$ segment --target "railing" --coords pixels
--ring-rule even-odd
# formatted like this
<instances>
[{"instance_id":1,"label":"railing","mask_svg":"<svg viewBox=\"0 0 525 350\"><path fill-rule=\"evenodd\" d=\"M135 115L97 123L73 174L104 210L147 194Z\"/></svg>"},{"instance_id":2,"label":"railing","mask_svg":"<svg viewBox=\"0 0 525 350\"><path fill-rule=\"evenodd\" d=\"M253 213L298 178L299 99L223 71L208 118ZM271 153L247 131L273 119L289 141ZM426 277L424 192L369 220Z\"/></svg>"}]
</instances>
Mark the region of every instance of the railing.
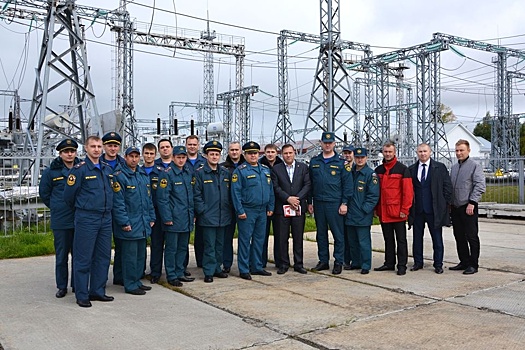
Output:
<instances>
[{"instance_id":1,"label":"railing","mask_svg":"<svg viewBox=\"0 0 525 350\"><path fill-rule=\"evenodd\" d=\"M40 233L44 233L48 231L49 214L49 210L42 202L38 196L38 186L30 186L30 181L31 175L23 170L28 169L28 165L33 163L35 159L34 155L18 154L0 154L0 236L8 236L21 231L30 231ZM43 163L47 165L51 162L52 157L44 158Z\"/></svg>"}]
</instances>

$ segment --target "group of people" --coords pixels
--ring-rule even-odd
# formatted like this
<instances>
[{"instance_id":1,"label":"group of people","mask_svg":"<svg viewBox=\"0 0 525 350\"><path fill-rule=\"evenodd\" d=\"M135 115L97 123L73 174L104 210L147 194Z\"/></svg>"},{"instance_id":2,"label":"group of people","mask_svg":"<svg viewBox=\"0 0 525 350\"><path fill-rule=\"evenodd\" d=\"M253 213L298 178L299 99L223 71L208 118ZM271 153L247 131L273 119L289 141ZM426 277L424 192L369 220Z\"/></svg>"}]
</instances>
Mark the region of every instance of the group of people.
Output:
<instances>
[{"instance_id":1,"label":"group of people","mask_svg":"<svg viewBox=\"0 0 525 350\"><path fill-rule=\"evenodd\" d=\"M386 143L383 147L384 162L374 170L368 166L367 149L345 146L341 155L335 152L335 133L324 132L320 140L322 151L307 164L295 160L296 150L292 144L281 146L281 159L275 144L266 145L263 158L259 158L260 146L251 140L242 146L237 142L229 143L226 162L220 163L223 147L219 141L208 141L199 154L199 136L188 136L184 145L173 146L171 139L161 139L157 145L150 143L125 149L123 157L119 155L122 140L118 133L112 132L101 137L89 136L84 145L86 156L82 161L77 158L77 141L65 138L56 148L59 155L43 173L40 184L40 197L51 210L51 227L55 237L57 299L67 295L69 275L78 306L91 307L91 301L112 301L106 290L113 238L114 245L113 284L122 285L126 293L142 296L153 287L142 284L146 269L146 239L151 236L150 253L150 282L158 284L164 265L167 283L178 288L195 279L188 270L190 233L194 230L194 249L197 266L203 270L204 282L211 283L216 278L228 278L233 262L233 239L236 228L238 232L237 263L240 277L251 281L252 275L269 276L273 273L267 271L269 226L273 226L273 255L278 274L285 274L291 268L302 275L308 273L303 264L303 238L306 213L314 214L319 262L311 271L328 270L330 261L328 229L334 238L332 274L339 274L344 270L360 269L362 274L368 274L372 267L371 228L374 215L379 217L385 242L385 262L376 271L397 270L398 276L406 273L408 256L406 221L414 231L412 272L423 268L423 232L426 223L432 236L435 273L443 273L443 251L442 228L452 221L460 263L449 270L463 270L465 274L476 273L478 268L479 244L477 221L477 205L486 187L480 166L469 158L470 149L467 141L460 139L456 145L457 163L452 168L450 177L444 165L432 159L430 147L424 143L417 147L418 162L408 167L397 161L394 144ZM289 255L290 234L293 242L293 265ZM72 257L71 275L68 268L69 253Z\"/></svg>"}]
</instances>

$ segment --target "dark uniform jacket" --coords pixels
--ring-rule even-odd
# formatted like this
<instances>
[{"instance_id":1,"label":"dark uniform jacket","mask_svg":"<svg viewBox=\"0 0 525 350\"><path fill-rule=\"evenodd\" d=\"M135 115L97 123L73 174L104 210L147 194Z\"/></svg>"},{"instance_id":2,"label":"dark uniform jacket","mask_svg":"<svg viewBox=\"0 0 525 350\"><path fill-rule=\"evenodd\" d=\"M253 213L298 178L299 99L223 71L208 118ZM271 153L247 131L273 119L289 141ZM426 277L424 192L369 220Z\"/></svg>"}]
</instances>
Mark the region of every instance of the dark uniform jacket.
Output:
<instances>
[{"instance_id":1,"label":"dark uniform jacket","mask_svg":"<svg viewBox=\"0 0 525 350\"><path fill-rule=\"evenodd\" d=\"M451 225L448 205L452 199L452 183L447 169L444 164L430 159L429 172L430 185L432 196L432 209L434 216L434 222L435 228ZM409 170L412 177L413 186L420 185L415 183L417 180L419 161L409 167ZM412 204L408 221L409 227L413 225L416 213L415 206Z\"/></svg>"},{"instance_id":2,"label":"dark uniform jacket","mask_svg":"<svg viewBox=\"0 0 525 350\"><path fill-rule=\"evenodd\" d=\"M125 161L125 159L121 156L117 154L116 159L117 163L116 163L115 167L112 167L113 171L119 170L120 167L126 164ZM99 160L107 164L111 167L111 166L105 157L105 153L104 153L100 156Z\"/></svg>"},{"instance_id":3,"label":"dark uniform jacket","mask_svg":"<svg viewBox=\"0 0 525 350\"><path fill-rule=\"evenodd\" d=\"M286 166L284 162L275 165L272 170L272 177L275 196L275 215L283 215L283 205L288 204L287 200L291 196L299 197L301 206L301 213L305 214L307 210L307 200L311 190L311 184L309 171L307 165L301 162L295 161L295 168L294 170L293 181L290 180Z\"/></svg>"},{"instance_id":4,"label":"dark uniform jacket","mask_svg":"<svg viewBox=\"0 0 525 350\"><path fill-rule=\"evenodd\" d=\"M195 171L194 178L194 193L195 213L198 217L197 221L200 226L211 227L223 227L229 225L232 220L232 208L230 186L230 174L227 169L219 165L216 171L212 170L206 162L204 165Z\"/></svg>"},{"instance_id":5,"label":"dark uniform jacket","mask_svg":"<svg viewBox=\"0 0 525 350\"><path fill-rule=\"evenodd\" d=\"M158 209L161 217L163 230L171 232L188 232L192 231L194 222L194 206L192 182L192 176L187 166L184 166L181 171L173 162L166 170L159 174L159 180L157 188L157 199ZM174 225L164 225L164 223L172 221Z\"/></svg>"},{"instance_id":6,"label":"dark uniform jacket","mask_svg":"<svg viewBox=\"0 0 525 350\"><path fill-rule=\"evenodd\" d=\"M159 158L155 160L154 165L149 175L151 188L151 196L154 207L157 208L157 198L156 196L159 178L159 174L165 171L166 168L161 158Z\"/></svg>"},{"instance_id":7,"label":"dark uniform jacket","mask_svg":"<svg viewBox=\"0 0 525 350\"><path fill-rule=\"evenodd\" d=\"M113 216L113 233L116 238L130 240L147 238L151 233L151 229L150 222L155 222L155 211L151 199L150 182L148 176L142 168L138 167L136 171L131 170L127 165L122 165L118 171L114 173L113 183L114 199L114 204L112 212ZM129 225L132 227L131 231L123 231L122 228Z\"/></svg>"},{"instance_id":8,"label":"dark uniform jacket","mask_svg":"<svg viewBox=\"0 0 525 350\"><path fill-rule=\"evenodd\" d=\"M236 167L237 167L245 162L245 159L243 155L241 153L239 161L236 166L235 164L232 160L229 155L227 156L225 161L224 162L219 165L221 165L228 169L231 175L232 174Z\"/></svg>"},{"instance_id":9,"label":"dark uniform jacket","mask_svg":"<svg viewBox=\"0 0 525 350\"><path fill-rule=\"evenodd\" d=\"M83 210L92 211L98 213L103 213L112 210L113 202L112 176L113 171L110 166L105 163L99 161L99 170L87 156L83 161L75 165L70 171L64 191L63 199L69 207Z\"/></svg>"},{"instance_id":10,"label":"dark uniform jacket","mask_svg":"<svg viewBox=\"0 0 525 350\"><path fill-rule=\"evenodd\" d=\"M375 172L367 165L360 170L357 170L355 164L354 165L352 171L353 176L354 188L353 196L348 205L348 211L345 220L345 225L354 226L370 226L373 222L374 209L379 199L380 192L379 179Z\"/></svg>"},{"instance_id":11,"label":"dark uniform jacket","mask_svg":"<svg viewBox=\"0 0 525 350\"><path fill-rule=\"evenodd\" d=\"M309 167L312 186L311 196L315 206L315 201L337 202L338 204L349 203L353 193L353 181L350 166L345 167L344 160L342 160L336 152L326 163L322 153L311 159Z\"/></svg>"},{"instance_id":12,"label":"dark uniform jacket","mask_svg":"<svg viewBox=\"0 0 525 350\"><path fill-rule=\"evenodd\" d=\"M198 153L194 164L192 164L188 157L186 163L186 165L191 173L193 175L195 171L196 170L206 163L207 163L207 160L199 153Z\"/></svg>"},{"instance_id":13,"label":"dark uniform jacket","mask_svg":"<svg viewBox=\"0 0 525 350\"><path fill-rule=\"evenodd\" d=\"M43 171L39 186L39 195L45 205L51 209L51 229L69 229L74 228L74 212L71 207L66 204L63 199L63 194L68 176L70 170L65 166L61 158L57 157L52 162L48 168ZM77 158L74 159L74 164L77 164L81 161Z\"/></svg>"},{"instance_id":14,"label":"dark uniform jacket","mask_svg":"<svg viewBox=\"0 0 525 350\"><path fill-rule=\"evenodd\" d=\"M245 208L258 208L263 207L268 211L274 211L275 199L270 171L267 166L260 164L253 166L245 162L234 170L232 177L232 199L235 210L237 216L245 213Z\"/></svg>"}]
</instances>

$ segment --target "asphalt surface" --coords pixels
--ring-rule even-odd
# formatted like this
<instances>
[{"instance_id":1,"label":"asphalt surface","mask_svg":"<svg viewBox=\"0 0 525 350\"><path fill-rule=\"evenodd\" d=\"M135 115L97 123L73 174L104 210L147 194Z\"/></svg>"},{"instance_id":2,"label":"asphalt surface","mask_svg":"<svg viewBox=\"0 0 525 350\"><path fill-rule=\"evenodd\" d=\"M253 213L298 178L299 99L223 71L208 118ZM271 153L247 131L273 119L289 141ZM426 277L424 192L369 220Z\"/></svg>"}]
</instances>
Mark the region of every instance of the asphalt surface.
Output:
<instances>
[{"instance_id":1,"label":"asphalt surface","mask_svg":"<svg viewBox=\"0 0 525 350\"><path fill-rule=\"evenodd\" d=\"M425 269L399 276L392 271L362 275L357 271L345 271L340 275L333 275L328 271L303 275L292 271L279 276L272 264L267 269L273 273L271 277L254 276L252 281L241 280L235 268L227 279L217 279L211 284L203 283L203 272L190 261L190 270L197 280L177 289L168 286L164 279L143 297L125 294L122 287L108 284L107 293L116 297L114 302L93 302L93 307L86 309L77 307L73 293L69 292L65 298L55 299L54 256L0 261L0 350L51 349L371 349L522 349L525 342L525 226L519 221L480 221L481 256L479 273L468 276L447 269L458 262L451 229L444 229L445 251L445 272L438 276L432 269L432 253L430 235L425 236ZM376 268L382 264L384 247L380 227L374 225L372 237L374 250L373 264ZM305 234L305 267L310 268L317 264L315 233Z\"/></svg>"}]
</instances>

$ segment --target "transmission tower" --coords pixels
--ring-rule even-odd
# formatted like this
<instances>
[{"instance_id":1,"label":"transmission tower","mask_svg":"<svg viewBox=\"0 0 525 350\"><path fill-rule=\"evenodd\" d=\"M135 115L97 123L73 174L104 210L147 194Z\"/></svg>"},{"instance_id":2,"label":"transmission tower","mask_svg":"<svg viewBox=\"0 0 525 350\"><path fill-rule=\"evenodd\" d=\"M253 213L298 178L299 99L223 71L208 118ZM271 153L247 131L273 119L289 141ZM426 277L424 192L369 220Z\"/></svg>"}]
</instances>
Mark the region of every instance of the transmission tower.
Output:
<instances>
[{"instance_id":1,"label":"transmission tower","mask_svg":"<svg viewBox=\"0 0 525 350\"><path fill-rule=\"evenodd\" d=\"M31 184L35 186L38 182L44 141L48 139L47 134L61 132L45 122L57 118L68 123L73 130L69 137L76 137L81 143L85 142L88 123L90 128L96 133L101 133L101 127L90 75L82 32L74 0L66 0L64 1L49 1L41 4L27 3L36 9L47 11L44 23L42 44L39 57L25 143L24 147L26 151L32 150L36 152L36 158L32 168ZM58 97L61 90L60 87L67 84L67 88L73 89L76 103L65 111L70 115L75 114L78 120L74 121L60 113L57 109L49 104L49 96L54 93ZM31 137L32 132L37 127L36 151ZM64 35L68 40L67 45L62 45Z\"/></svg>"},{"instance_id":2,"label":"transmission tower","mask_svg":"<svg viewBox=\"0 0 525 350\"><path fill-rule=\"evenodd\" d=\"M308 124L311 123L323 130L336 132L341 129L345 130L353 128L348 121L357 116L357 112L351 105L352 99L348 73L343 63L342 50L342 41L340 35L340 0L320 0L320 48L317 66L309 104L302 144L304 144L308 134ZM341 138L336 134L336 138L342 142Z\"/></svg>"},{"instance_id":3,"label":"transmission tower","mask_svg":"<svg viewBox=\"0 0 525 350\"><path fill-rule=\"evenodd\" d=\"M233 141L238 141L242 143L249 141L251 138L251 128L250 103L250 97L259 91L259 86L250 86L239 89L217 94L217 100L223 100L225 132L225 148ZM235 100L239 103L238 107L244 114L239 116L238 119L241 123L236 125L237 127L235 131L231 130L232 106L232 101Z\"/></svg>"},{"instance_id":4,"label":"transmission tower","mask_svg":"<svg viewBox=\"0 0 525 350\"><path fill-rule=\"evenodd\" d=\"M209 24L209 20L207 23L207 29L201 33L201 39L210 42L208 49L204 54L204 63L203 86L204 92L203 97L204 101L203 106L203 120L199 120L206 125L214 122L215 118L214 113L214 100L215 96L214 91L214 69L213 54L211 42L216 38L216 31L210 31Z\"/></svg>"}]
</instances>

